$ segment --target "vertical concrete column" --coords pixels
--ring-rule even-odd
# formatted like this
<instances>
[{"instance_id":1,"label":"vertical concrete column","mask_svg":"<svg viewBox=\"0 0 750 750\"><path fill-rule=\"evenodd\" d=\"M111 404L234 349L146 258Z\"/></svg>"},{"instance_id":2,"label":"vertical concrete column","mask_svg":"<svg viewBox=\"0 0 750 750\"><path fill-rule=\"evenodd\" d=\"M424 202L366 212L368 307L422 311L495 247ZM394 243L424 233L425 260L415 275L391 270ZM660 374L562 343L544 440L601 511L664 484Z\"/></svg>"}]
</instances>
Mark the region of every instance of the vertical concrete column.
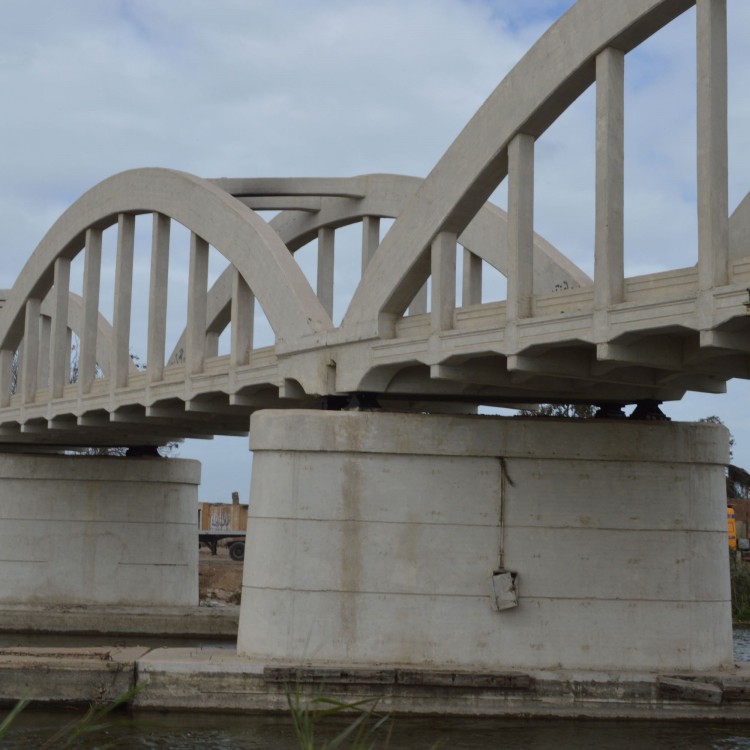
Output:
<instances>
[{"instance_id":1,"label":"vertical concrete column","mask_svg":"<svg viewBox=\"0 0 750 750\"><path fill-rule=\"evenodd\" d=\"M623 301L624 297L624 52L608 47L597 56L596 67L597 122L596 129L596 214L595 237L595 279L594 292L596 309L603 309Z\"/></svg>"},{"instance_id":2,"label":"vertical concrete column","mask_svg":"<svg viewBox=\"0 0 750 750\"><path fill-rule=\"evenodd\" d=\"M464 248L463 252L462 299L462 306L467 306L481 304L482 294L482 259L468 250Z\"/></svg>"},{"instance_id":3,"label":"vertical concrete column","mask_svg":"<svg viewBox=\"0 0 750 750\"><path fill-rule=\"evenodd\" d=\"M165 357L166 325L168 294L168 278L171 222L170 217L155 212L153 216L150 280L147 351L147 373L149 382L154 383L163 379Z\"/></svg>"},{"instance_id":4,"label":"vertical concrete column","mask_svg":"<svg viewBox=\"0 0 750 750\"><path fill-rule=\"evenodd\" d=\"M445 331L453 328L456 303L456 233L441 231L432 242L431 249L431 271L432 275L431 296L431 314L433 331Z\"/></svg>"},{"instance_id":5,"label":"vertical concrete column","mask_svg":"<svg viewBox=\"0 0 750 750\"><path fill-rule=\"evenodd\" d=\"M246 365L249 361L249 354L253 347L255 298L250 288L238 270L234 267L232 281L231 324L231 362L233 367Z\"/></svg>"},{"instance_id":6,"label":"vertical concrete column","mask_svg":"<svg viewBox=\"0 0 750 750\"><path fill-rule=\"evenodd\" d=\"M83 289L83 319L82 330L80 334L80 351L78 381L79 392L82 396L89 393L96 377L96 358L98 331L101 265L102 241L102 230L89 228L86 232L84 266Z\"/></svg>"},{"instance_id":7,"label":"vertical concrete column","mask_svg":"<svg viewBox=\"0 0 750 750\"><path fill-rule=\"evenodd\" d=\"M0 349L0 407L7 407L11 401L12 364L15 352L10 349Z\"/></svg>"},{"instance_id":8,"label":"vertical concrete column","mask_svg":"<svg viewBox=\"0 0 750 750\"><path fill-rule=\"evenodd\" d=\"M186 335L186 371L190 374L202 373L206 350L207 301L208 261L209 248L207 242L193 232L191 236L190 253L188 303L188 309Z\"/></svg>"},{"instance_id":9,"label":"vertical concrete column","mask_svg":"<svg viewBox=\"0 0 750 750\"><path fill-rule=\"evenodd\" d=\"M533 241L534 167L534 137L519 132L511 141L508 147L508 211L507 234L508 261L506 314L509 321L531 316L532 311L533 287Z\"/></svg>"},{"instance_id":10,"label":"vertical concrete column","mask_svg":"<svg viewBox=\"0 0 750 750\"><path fill-rule=\"evenodd\" d=\"M40 327L39 323L41 302L38 298L30 298L26 301L23 346L18 377L20 377L20 390L24 404L33 403L36 397L37 381L37 371L39 356L39 343Z\"/></svg>"},{"instance_id":11,"label":"vertical concrete column","mask_svg":"<svg viewBox=\"0 0 750 750\"><path fill-rule=\"evenodd\" d=\"M127 385L131 360L129 348L131 316L134 249L135 215L130 214L119 214L118 227L114 300L112 357L111 372L111 386L113 390Z\"/></svg>"},{"instance_id":12,"label":"vertical concrete column","mask_svg":"<svg viewBox=\"0 0 750 750\"><path fill-rule=\"evenodd\" d=\"M727 15L726 0L697 0L697 140L698 202L698 265L700 290L706 290L728 283L728 158L727 109Z\"/></svg>"},{"instance_id":13,"label":"vertical concrete column","mask_svg":"<svg viewBox=\"0 0 750 750\"><path fill-rule=\"evenodd\" d=\"M362 245L361 268L363 274L365 270L380 243L380 217L374 216L364 216L362 224Z\"/></svg>"},{"instance_id":14,"label":"vertical concrete column","mask_svg":"<svg viewBox=\"0 0 750 750\"><path fill-rule=\"evenodd\" d=\"M388 665L483 669L636 669L649 671L717 669L731 664L731 626L723 465L728 459L728 433L720 425L589 421L290 410L255 412L250 423L254 460L238 646L238 653L254 660L291 664ZM501 562L505 569L517 573L518 606L499 610L492 583Z\"/></svg>"},{"instance_id":15,"label":"vertical concrete column","mask_svg":"<svg viewBox=\"0 0 750 750\"><path fill-rule=\"evenodd\" d=\"M108 604L142 606L195 606L198 601L197 491L201 465L193 460L74 456L40 456L0 453L0 603L49 605Z\"/></svg>"},{"instance_id":16,"label":"vertical concrete column","mask_svg":"<svg viewBox=\"0 0 750 750\"><path fill-rule=\"evenodd\" d=\"M42 390L48 388L50 380L50 349L52 322L49 316L42 314L39 319L39 350L37 376L37 389Z\"/></svg>"},{"instance_id":17,"label":"vertical concrete column","mask_svg":"<svg viewBox=\"0 0 750 750\"><path fill-rule=\"evenodd\" d=\"M333 317L334 270L335 248L335 230L330 227L321 227L318 232L317 280L316 289L318 298L329 316Z\"/></svg>"},{"instance_id":18,"label":"vertical concrete column","mask_svg":"<svg viewBox=\"0 0 750 750\"><path fill-rule=\"evenodd\" d=\"M59 257L54 263L53 307L49 349L47 353L49 368L49 376L48 385L50 394L54 399L62 396L63 390L69 379L70 363L70 352L68 332L68 307L70 287L70 259Z\"/></svg>"}]
</instances>

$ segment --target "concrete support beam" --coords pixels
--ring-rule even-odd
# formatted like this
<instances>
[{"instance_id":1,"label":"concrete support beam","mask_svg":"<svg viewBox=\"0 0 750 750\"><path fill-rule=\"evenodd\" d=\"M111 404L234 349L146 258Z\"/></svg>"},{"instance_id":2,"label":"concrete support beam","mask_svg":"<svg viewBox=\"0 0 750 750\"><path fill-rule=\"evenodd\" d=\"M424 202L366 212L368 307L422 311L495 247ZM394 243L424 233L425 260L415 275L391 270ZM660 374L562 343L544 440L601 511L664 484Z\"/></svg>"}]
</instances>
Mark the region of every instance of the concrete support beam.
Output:
<instances>
[{"instance_id":1,"label":"concrete support beam","mask_svg":"<svg viewBox=\"0 0 750 750\"><path fill-rule=\"evenodd\" d=\"M163 214L153 213L150 284L147 355L147 369L149 382L154 383L162 380L165 360L168 278L171 219Z\"/></svg>"},{"instance_id":2,"label":"concrete support beam","mask_svg":"<svg viewBox=\"0 0 750 750\"><path fill-rule=\"evenodd\" d=\"M186 337L186 369L189 374L196 374L202 372L206 351L207 299L208 265L209 246L207 242L196 234L192 232L190 246L190 257L188 291L188 307Z\"/></svg>"},{"instance_id":3,"label":"concrete support beam","mask_svg":"<svg viewBox=\"0 0 750 750\"><path fill-rule=\"evenodd\" d=\"M232 365L236 367L248 364L250 352L253 348L255 298L250 288L238 271L234 268L232 280L231 321L231 359Z\"/></svg>"},{"instance_id":4,"label":"concrete support beam","mask_svg":"<svg viewBox=\"0 0 750 750\"><path fill-rule=\"evenodd\" d=\"M70 353L68 331L68 305L70 286L70 259L59 256L54 265L53 308L50 347L48 352L49 370L49 390L51 397L58 398L62 396L63 389L69 380L70 360Z\"/></svg>"},{"instance_id":5,"label":"concrete support beam","mask_svg":"<svg viewBox=\"0 0 750 750\"><path fill-rule=\"evenodd\" d=\"M506 316L508 321L530 317L532 313L533 287L533 248L534 244L533 223L534 183L534 137L520 132L510 142L508 149L508 216L507 233L508 263Z\"/></svg>"},{"instance_id":6,"label":"concrete support beam","mask_svg":"<svg viewBox=\"0 0 750 750\"><path fill-rule=\"evenodd\" d=\"M450 232L440 232L433 241L431 247L431 312L432 330L436 332L451 330L454 326L454 319L456 304L456 248L457 234Z\"/></svg>"},{"instance_id":7,"label":"concrete support beam","mask_svg":"<svg viewBox=\"0 0 750 750\"><path fill-rule=\"evenodd\" d=\"M698 181L698 254L699 288L705 291L728 283L728 147L727 124L727 17L726 0L697 0L697 159Z\"/></svg>"},{"instance_id":8,"label":"concrete support beam","mask_svg":"<svg viewBox=\"0 0 750 750\"><path fill-rule=\"evenodd\" d=\"M48 388L50 383L51 334L52 325L52 321L49 316L42 313L39 319L39 352L37 376L37 386L38 390L44 390ZM46 306L43 304L42 309Z\"/></svg>"},{"instance_id":9,"label":"concrete support beam","mask_svg":"<svg viewBox=\"0 0 750 750\"><path fill-rule=\"evenodd\" d=\"M380 218L376 216L364 216L362 223L362 258L361 267L363 275L380 242Z\"/></svg>"},{"instance_id":10,"label":"concrete support beam","mask_svg":"<svg viewBox=\"0 0 750 750\"><path fill-rule=\"evenodd\" d=\"M318 232L317 279L316 290L318 298L329 316L333 317L334 286L335 229L329 227L322 227Z\"/></svg>"},{"instance_id":11,"label":"concrete support beam","mask_svg":"<svg viewBox=\"0 0 750 750\"><path fill-rule=\"evenodd\" d=\"M463 250L462 301L462 307L481 304L482 299L482 259L478 256L466 249Z\"/></svg>"},{"instance_id":12,"label":"concrete support beam","mask_svg":"<svg viewBox=\"0 0 750 750\"><path fill-rule=\"evenodd\" d=\"M95 379L96 373L97 340L98 335L102 240L102 231L98 229L88 229L86 233L84 263L83 292L83 320L82 329L79 333L81 345L79 363L78 386L81 396L89 393Z\"/></svg>"},{"instance_id":13,"label":"concrete support beam","mask_svg":"<svg viewBox=\"0 0 750 750\"><path fill-rule=\"evenodd\" d=\"M129 348L131 315L134 246L135 216L131 214L120 214L118 218L118 227L114 301L112 361L111 372L111 382L113 390L127 385L131 360Z\"/></svg>"},{"instance_id":14,"label":"concrete support beam","mask_svg":"<svg viewBox=\"0 0 750 750\"><path fill-rule=\"evenodd\" d=\"M20 379L20 390L24 404L29 404L35 401L37 385L37 371L39 356L39 323L41 300L34 298L29 298L26 303L25 310L25 319L23 345L23 350L19 375Z\"/></svg>"},{"instance_id":15,"label":"concrete support beam","mask_svg":"<svg viewBox=\"0 0 750 750\"><path fill-rule=\"evenodd\" d=\"M597 114L596 137L596 209L595 232L595 276L594 299L596 309L605 309L614 304L622 302L624 298L624 52L608 47L596 57L596 92Z\"/></svg>"},{"instance_id":16,"label":"concrete support beam","mask_svg":"<svg viewBox=\"0 0 750 750\"><path fill-rule=\"evenodd\" d=\"M5 408L10 404L11 397L12 375L13 377L12 366L15 352L9 349L0 349L0 407Z\"/></svg>"}]
</instances>

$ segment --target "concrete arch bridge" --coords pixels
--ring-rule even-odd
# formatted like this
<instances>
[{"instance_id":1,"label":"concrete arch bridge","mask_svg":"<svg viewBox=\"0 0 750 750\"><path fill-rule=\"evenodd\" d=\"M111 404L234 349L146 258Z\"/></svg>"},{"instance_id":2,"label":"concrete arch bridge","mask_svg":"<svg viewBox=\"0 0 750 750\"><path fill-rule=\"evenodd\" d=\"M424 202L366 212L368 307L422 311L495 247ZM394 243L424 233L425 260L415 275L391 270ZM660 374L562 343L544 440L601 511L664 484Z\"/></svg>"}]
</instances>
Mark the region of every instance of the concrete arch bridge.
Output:
<instances>
[{"instance_id":1,"label":"concrete arch bridge","mask_svg":"<svg viewBox=\"0 0 750 750\"><path fill-rule=\"evenodd\" d=\"M728 585L725 580L726 529L721 493L727 436L721 427L643 423L557 423L458 416L484 404L572 401L613 404L679 399L686 391L723 392L728 378L750 378L750 194L728 215L726 0L579 0L530 50L489 97L424 180L380 173L347 178L201 178L169 169L138 169L111 177L87 192L60 217L31 256L0 309L0 440L8 450L155 443L184 436L247 433L250 413L256 462L253 478L252 564L246 569L239 651L261 659L367 664L384 662L476 666L709 669L729 664ZM698 265L635 277L624 276L624 78L627 53L696 4ZM535 141L593 84L597 89L594 278L589 277L534 230ZM145 372L132 368L130 331L136 215L153 217ZM171 353L165 341L171 223L185 226L191 234L184 333ZM352 290L334 285L336 232L352 223L362 225L361 272ZM100 298L103 231L117 225L113 319L104 320ZM384 412L313 412L310 407L341 404L362 393L374 395ZM482 274L490 266L507 278L506 300L482 299ZM253 313L257 300L275 334L273 346L255 347ZM312 286L295 260L295 251L317 242L317 282ZM70 262L83 253L82 295L70 295ZM77 382L69 383L71 330L81 339ZM208 253L224 255L228 268L209 288ZM580 550L606 550L613 558L592 570ZM504 179L508 190L508 212L487 201ZM333 302L352 296L340 323L334 323ZM218 338L230 327L230 353L218 357ZM460 644L453 637L459 625L468 635ZM381 238L381 220L394 220Z\"/></svg>"},{"instance_id":2,"label":"concrete arch bridge","mask_svg":"<svg viewBox=\"0 0 750 750\"><path fill-rule=\"evenodd\" d=\"M0 441L7 443L94 443L126 440L146 424L159 439L205 433L247 431L247 415L259 407L318 404L322 398L368 391L394 407L433 410L480 404L553 400L626 403L678 399L688 390L722 392L727 378L748 376L750 277L750 197L728 216L725 12L698 7L698 166L699 258L697 266L626 279L623 272L624 94L625 54L693 3L637 3L621 11L603 13L597 3L579 3L544 36L491 95L425 180L389 175L369 175L346 179L203 179L159 168L136 170L107 179L72 205L44 237L5 300L0 317ZM533 231L534 140L593 82L597 91L595 279L589 277ZM139 213L154 216L146 373L132 373L130 332L134 219ZM170 221L178 221L192 232L185 333L172 356L164 351ZM336 229L355 222L362 225L362 269L356 291L334 288L333 261ZM101 232L115 223L118 228L114 315L109 336L100 315ZM507 278L507 300L482 301L482 265L492 266ZM253 299L257 299L275 333L275 346L253 349ZM317 240L316 291L294 261L294 251ZM81 301L69 301L69 267L77 254L83 253L86 278ZM68 384L68 337L73 328L82 341L77 385ZM230 266L211 289L206 288L209 245L224 256ZM590 13L602 18L572 48L560 41ZM509 213L485 201L500 183L508 178ZM333 300L355 292L339 326L332 323ZM231 354L217 359L217 337L231 324ZM396 219L381 241L379 226L381 218ZM278 210L272 222L263 221L256 210ZM456 273L463 291L457 301Z\"/></svg>"}]
</instances>

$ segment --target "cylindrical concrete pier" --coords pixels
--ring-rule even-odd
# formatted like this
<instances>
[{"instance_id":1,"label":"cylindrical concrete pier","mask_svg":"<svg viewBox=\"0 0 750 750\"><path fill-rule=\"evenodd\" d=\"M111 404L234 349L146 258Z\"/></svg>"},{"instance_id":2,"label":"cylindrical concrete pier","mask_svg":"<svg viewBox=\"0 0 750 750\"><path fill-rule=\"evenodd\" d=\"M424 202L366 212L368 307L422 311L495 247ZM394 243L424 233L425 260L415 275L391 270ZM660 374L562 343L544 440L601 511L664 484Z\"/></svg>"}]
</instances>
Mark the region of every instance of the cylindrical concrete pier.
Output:
<instances>
[{"instance_id":1,"label":"cylindrical concrete pier","mask_svg":"<svg viewBox=\"0 0 750 750\"><path fill-rule=\"evenodd\" d=\"M0 603L55 605L97 604L181 606L198 604L197 486L200 480L200 463L176 459L0 454Z\"/></svg>"},{"instance_id":2,"label":"cylindrical concrete pier","mask_svg":"<svg viewBox=\"0 0 750 750\"><path fill-rule=\"evenodd\" d=\"M385 664L478 669L582 669L693 670L721 668L732 663L724 466L728 458L728 434L722 426L657 422L414 415L359 412L267 411L254 414L250 433L254 459L238 653L265 662L355 665ZM498 611L492 576L500 569L517 573L518 606Z\"/></svg>"}]
</instances>

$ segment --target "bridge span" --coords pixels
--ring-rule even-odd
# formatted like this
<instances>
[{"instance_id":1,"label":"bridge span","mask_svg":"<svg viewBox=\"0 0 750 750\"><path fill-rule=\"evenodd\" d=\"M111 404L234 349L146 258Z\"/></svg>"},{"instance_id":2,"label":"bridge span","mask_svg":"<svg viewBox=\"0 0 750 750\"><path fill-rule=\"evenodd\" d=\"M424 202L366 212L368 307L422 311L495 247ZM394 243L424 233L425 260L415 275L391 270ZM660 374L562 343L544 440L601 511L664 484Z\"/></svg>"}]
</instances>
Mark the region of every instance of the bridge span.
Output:
<instances>
[{"instance_id":1,"label":"bridge span","mask_svg":"<svg viewBox=\"0 0 750 750\"><path fill-rule=\"evenodd\" d=\"M612 417L626 404L680 399L688 391L722 393L729 378L750 378L750 194L728 214L726 0L579 0L530 50L493 92L425 179L383 173L340 178L203 178L168 169L136 169L108 178L77 200L48 231L2 302L0 313L0 437L7 487L21 488L21 506L3 490L5 522L16 536L53 534L56 511L46 494L52 481L92 534L105 528L122 541L85 572L97 585L78 588L46 582L53 557L17 558L40 601L75 599L134 602L140 576L158 570L157 582L142 595L160 603L184 603L192 596L174 572L195 576L187 535L198 480L195 465L172 462L162 478L147 458L81 460L58 452L75 446L152 446L183 437L250 433L256 459L238 651L259 660L367 665L390 663L459 667L698 669L726 667L731 659L723 484L728 439L722 427L602 419L570 422L477 417L477 406L550 402L595 404ZM624 273L625 75L627 53L696 4L698 264L630 278ZM592 84L596 87L596 185L593 280L534 230L535 141ZM136 222L151 222L146 368L133 366L131 332ZM166 338L171 232L176 222L190 232L186 303L183 334L171 352ZM337 230L361 225L361 272L344 291L333 273ZM101 297L102 234L116 226L116 271L110 321ZM136 483L151 524L125 537L127 481ZM178 557L143 563L166 528L177 540ZM506 278L505 300L482 299L482 275L493 271ZM309 283L294 255L312 243L318 260L315 284ZM274 331L273 346L254 345L256 303ZM71 263L83 256L83 294L71 294ZM227 269L209 286L209 256L222 255ZM502 182L508 183L507 212L488 201ZM351 298L340 321L334 323L334 299ZM70 354L73 335L81 342L73 378ZM230 337L229 353L219 356L219 339ZM23 599L22 585L4 599ZM83 509L78 495L98 498Z\"/></svg>"},{"instance_id":2,"label":"bridge span","mask_svg":"<svg viewBox=\"0 0 750 750\"><path fill-rule=\"evenodd\" d=\"M147 426L157 440L194 434L247 432L247 417L256 408L306 406L359 392L376 393L386 406L433 411L441 403L472 405L556 401L622 404L680 399L686 391L723 392L728 378L748 378L750 279L750 195L729 217L727 199L726 43L716 29L716 11L699 9L698 144L698 265L644 276L624 277L624 108L623 87L626 52L692 3L637 4L580 35L575 51L555 40L601 9L580 2L535 46L493 93L425 180L393 175L367 175L346 179L204 179L168 170L138 169L105 180L73 204L46 234L5 299L0 316L0 442L79 445L129 441ZM533 231L534 140L594 81L597 93L595 257L593 280ZM151 217L152 239L147 351L139 353L146 372L132 372L130 334L135 216ZM191 237L185 332L171 357L165 349L171 223L189 228ZM362 227L361 276L345 291L334 287L333 263L337 228L357 223ZM117 246L114 317L109 335L102 328L100 290L102 232L116 224ZM505 301L482 300L482 273L491 267L508 279ZM253 346L253 312L256 299L275 333L274 346ZM294 252L312 243L318 246L315 290L294 261ZM81 253L86 275L81 301L70 304L70 264ZM209 251L223 255L228 268L211 289L206 288ZM509 213L485 201L504 179L508 182ZM81 341L75 383L70 383L69 338L73 330ZM354 294L339 325L332 323L333 299ZM231 353L218 358L217 340L231 328ZM396 219L381 241L379 225L383 219ZM267 223L257 211L279 212Z\"/></svg>"}]
</instances>

